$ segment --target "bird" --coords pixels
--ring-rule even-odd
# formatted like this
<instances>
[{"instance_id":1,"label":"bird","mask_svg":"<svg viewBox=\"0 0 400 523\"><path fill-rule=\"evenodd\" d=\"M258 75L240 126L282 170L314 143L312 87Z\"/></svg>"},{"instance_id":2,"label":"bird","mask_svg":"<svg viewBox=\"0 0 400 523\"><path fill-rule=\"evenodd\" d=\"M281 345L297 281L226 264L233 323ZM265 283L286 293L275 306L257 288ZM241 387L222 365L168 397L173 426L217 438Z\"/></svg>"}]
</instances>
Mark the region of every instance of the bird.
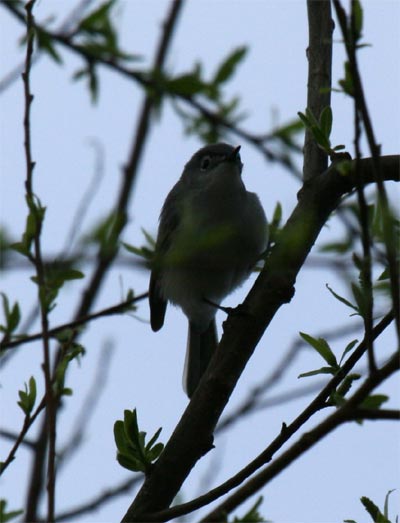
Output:
<instances>
[{"instance_id":1,"label":"bird","mask_svg":"<svg viewBox=\"0 0 400 523\"><path fill-rule=\"evenodd\" d=\"M268 222L257 194L247 191L242 179L243 164L240 155L241 146L234 147L226 143L216 143L200 148L185 165L182 175L167 196L161 210L149 285L150 325L153 331L158 331L163 326L168 302L180 307L188 320L188 333L183 384L186 394L191 398L199 383L218 344L215 316L222 300L245 281L264 252L268 241Z\"/></svg>"}]
</instances>

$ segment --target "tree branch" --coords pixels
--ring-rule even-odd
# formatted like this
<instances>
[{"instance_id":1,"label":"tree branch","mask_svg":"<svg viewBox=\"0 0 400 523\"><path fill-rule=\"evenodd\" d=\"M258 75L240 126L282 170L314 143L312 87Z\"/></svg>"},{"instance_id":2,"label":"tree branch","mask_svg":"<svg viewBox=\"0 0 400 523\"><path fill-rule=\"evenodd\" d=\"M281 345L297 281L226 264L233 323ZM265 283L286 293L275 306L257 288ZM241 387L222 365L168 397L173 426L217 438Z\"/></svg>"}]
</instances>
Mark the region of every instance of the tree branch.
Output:
<instances>
[{"instance_id":1,"label":"tree branch","mask_svg":"<svg viewBox=\"0 0 400 523\"><path fill-rule=\"evenodd\" d=\"M196 97L175 93L170 97L178 99L198 112L211 123L226 129L236 136L247 141L250 144L258 149L267 160L279 162L296 175L298 174L296 168L286 155L277 153L266 146L267 142L273 138L273 135L263 134L254 134L239 126L232 124L221 116L209 109L205 104L201 103ZM57 32L51 31L40 25L35 26L50 39L58 43L70 51L78 55L86 61L98 63L123 76L132 80L144 88L162 92L164 88L156 79L149 75L147 71L137 70L125 67L111 58L101 57L85 48L74 43L69 35L62 34L62 32ZM5 7L19 20L24 22L24 16L19 10L8 1L0 0L1 4Z\"/></svg>"},{"instance_id":2,"label":"tree branch","mask_svg":"<svg viewBox=\"0 0 400 523\"><path fill-rule=\"evenodd\" d=\"M307 107L318 120L323 108L330 105L331 91L332 39L334 25L331 15L331 2L324 0L307 0L308 25L309 29L309 45L307 50L308 64ZM305 182L325 171L328 164L327 154L318 146L313 137L311 131L307 128L305 134L303 173Z\"/></svg>"},{"instance_id":3,"label":"tree branch","mask_svg":"<svg viewBox=\"0 0 400 523\"><path fill-rule=\"evenodd\" d=\"M374 179L377 185L378 193L378 201L382 209L382 224L388 264L391 285L390 286L395 317L396 325L397 337L400 342L400 291L398 257L399 249L396 234L396 226L393 220L387 195L384 185L384 169L381 162L381 146L377 143L370 116L359 71L357 57L358 41L356 37L354 26L354 1L352 1L352 7L350 24L348 24L346 14L339 0L333 0L335 9L342 33L350 67L352 84L354 92L352 93L357 112L361 115L369 147L373 162Z\"/></svg>"},{"instance_id":4,"label":"tree branch","mask_svg":"<svg viewBox=\"0 0 400 523\"><path fill-rule=\"evenodd\" d=\"M357 411L357 407L369 394L373 390L381 383L400 368L400 360L396 352L386 365L369 376L365 381L346 403L313 429L305 433L288 449L263 470L245 484L219 506L203 518L201 522L217 522L221 521L234 509L265 485L301 455L335 429L345 422L354 420L354 415Z\"/></svg>"},{"instance_id":5,"label":"tree branch","mask_svg":"<svg viewBox=\"0 0 400 523\"><path fill-rule=\"evenodd\" d=\"M101 287L102 282L116 256L118 249L118 239L126 223L128 203L136 178L140 161L148 135L151 117L153 113L155 101L149 92L145 97L140 111L136 130L133 137L131 151L124 171L120 189L113 213L115 220L110 235L109 241L106 249L100 249L97 264L74 317L74 321L78 321L87 315ZM37 451L32 469L32 473L29 485L27 518L31 521L36 521L39 497L42 489L43 479L44 454L41 450L46 447L47 428L43 423L38 438ZM175 26L184 0L174 0L166 19L156 53L153 69L161 71L170 46Z\"/></svg>"},{"instance_id":6,"label":"tree branch","mask_svg":"<svg viewBox=\"0 0 400 523\"><path fill-rule=\"evenodd\" d=\"M205 494L187 503L175 506L169 509L148 515L142 515L142 520L145 521L157 522L166 521L193 511L214 501L234 488L238 486L249 477L257 470L271 460L273 456L314 414L327 406L327 401L330 396L336 389L342 380L350 371L363 355L367 349L365 340L363 340L348 359L342 367L340 372L333 377L310 403L297 417L292 423L283 426L281 431L265 450L244 468L232 477L217 487ZM393 314L389 313L375 328L373 332L374 338L379 336L390 324L393 320Z\"/></svg>"},{"instance_id":7,"label":"tree branch","mask_svg":"<svg viewBox=\"0 0 400 523\"><path fill-rule=\"evenodd\" d=\"M148 297L148 292L146 292L118 304L88 315L50 329L49 329L47 333L49 337L57 337L58 334L68 329L73 331L77 331L79 327L99 318L111 315L124 313L135 303ZM43 332L39 332L28 336L22 337L22 336L17 339L3 343L0 343L0 350L3 351L13 348L20 345L33 342L43 338Z\"/></svg>"}]
</instances>

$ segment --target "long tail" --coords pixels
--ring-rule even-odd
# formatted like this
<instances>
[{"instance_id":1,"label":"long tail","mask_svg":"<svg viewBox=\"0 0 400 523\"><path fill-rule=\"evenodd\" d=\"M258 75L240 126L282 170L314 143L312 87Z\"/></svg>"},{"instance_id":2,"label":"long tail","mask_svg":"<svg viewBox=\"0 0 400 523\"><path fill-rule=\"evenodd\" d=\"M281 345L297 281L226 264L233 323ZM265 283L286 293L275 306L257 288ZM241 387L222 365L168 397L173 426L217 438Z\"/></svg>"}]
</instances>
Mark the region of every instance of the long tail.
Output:
<instances>
[{"instance_id":1,"label":"long tail","mask_svg":"<svg viewBox=\"0 0 400 523\"><path fill-rule=\"evenodd\" d=\"M207 367L213 353L216 349L218 343L215 319L213 319L210 324L207 330L200 332L190 321L189 324L187 348L183 381L184 389L189 398L192 396L199 382Z\"/></svg>"}]
</instances>

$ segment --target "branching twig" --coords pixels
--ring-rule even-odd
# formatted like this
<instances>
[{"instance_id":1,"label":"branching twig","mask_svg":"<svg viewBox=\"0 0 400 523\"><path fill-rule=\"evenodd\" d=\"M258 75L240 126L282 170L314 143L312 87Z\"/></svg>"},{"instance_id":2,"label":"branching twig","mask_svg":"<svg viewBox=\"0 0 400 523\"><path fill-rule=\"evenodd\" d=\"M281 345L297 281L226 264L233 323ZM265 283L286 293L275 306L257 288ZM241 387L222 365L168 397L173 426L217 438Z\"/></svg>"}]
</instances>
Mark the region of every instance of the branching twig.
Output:
<instances>
[{"instance_id":1,"label":"branching twig","mask_svg":"<svg viewBox=\"0 0 400 523\"><path fill-rule=\"evenodd\" d=\"M280 433L265 450L243 469L224 483L213 489L206 494L195 499L187 503L173 507L169 509L148 515L144 514L141 515L141 521L148 521L157 522L166 521L191 512L209 504L239 485L249 477L257 470L266 463L271 460L274 454L317 412L326 407L328 398L363 355L367 349L366 344L364 339L358 346L342 367L341 371L330 380L320 392L292 423L288 425L285 424ZM393 320L393 314L390 313L377 325L373 331L374 338L378 337L388 326Z\"/></svg>"},{"instance_id":2,"label":"branching twig","mask_svg":"<svg viewBox=\"0 0 400 523\"><path fill-rule=\"evenodd\" d=\"M103 281L116 256L118 249L118 240L127 220L127 210L130 197L137 175L140 162L148 135L151 119L156 102L151 93L146 93L138 119L137 126L127 164L124 169L120 190L114 208L113 214L115 218L113 226L110 232L106 248L100 249L96 266L72 321L79 321L83 317L87 316L100 289ZM172 39L180 11L184 0L174 0L167 16L156 53L152 70L162 70ZM44 458L43 452L37 452L33 465L29 487L27 516L29 520L33 521L37 519L38 500L42 489ZM46 438L47 428L43 423L38 438L38 450L43 449ZM62 42L76 52L80 52L64 37L58 37L57 41ZM110 67L115 62L110 60ZM20 17L19 12L13 14Z\"/></svg>"},{"instance_id":3,"label":"branching twig","mask_svg":"<svg viewBox=\"0 0 400 523\"><path fill-rule=\"evenodd\" d=\"M292 162L289 161L286 155L281 155L273 151L266 145L274 136L263 134L254 134L237 125L232 124L220 115L212 111L195 97L177 93L173 93L172 99L178 99L198 112L210 122L213 124L226 129L234 135L246 141L257 149L267 160L272 161L279 162L291 172L297 176L299 174ZM125 67L111 58L103 57L91 52L87 49L74 43L70 35L66 35L61 32L57 32L51 31L42 26L37 25L36 27L51 40L56 42L78 55L87 62L95 62L102 65L135 82L146 89L158 91L163 90L163 86L158 83L156 79L150 76L146 71L136 70ZM21 12L10 3L6 2L2 4L16 17L21 21L24 21L24 17Z\"/></svg>"},{"instance_id":4,"label":"branching twig","mask_svg":"<svg viewBox=\"0 0 400 523\"><path fill-rule=\"evenodd\" d=\"M114 487L106 489L102 491L90 501L87 501L76 507L56 515L55 521L67 521L85 514L92 512L108 502L112 501L115 498L124 494L131 492L134 487L142 481L142 474L138 474L122 482L118 485Z\"/></svg>"},{"instance_id":5,"label":"branching twig","mask_svg":"<svg viewBox=\"0 0 400 523\"><path fill-rule=\"evenodd\" d=\"M370 375L346 403L313 429L305 433L288 449L263 470L247 482L219 506L201 520L203 523L208 522L218 522L243 502L265 485L301 455L336 428L345 422L354 420L354 415L358 412L357 407L369 394L373 390L386 379L400 368L400 360L396 352L385 366ZM283 426L282 433L287 429Z\"/></svg>"},{"instance_id":6,"label":"branching twig","mask_svg":"<svg viewBox=\"0 0 400 523\"><path fill-rule=\"evenodd\" d=\"M33 218L35 223L33 238L34 250L34 255L29 255L31 260L35 267L38 287L38 297L40 308L41 323L43 335L43 368L45 379L45 387L47 432L49 444L47 466L47 490L48 494L47 517L50 523L54 521L55 499L55 456L56 434L56 411L55 398L52 384L49 341L48 331L49 327L48 323L47 286L41 252L41 244L40 240L43 216L41 206L36 200L32 183L34 164L32 160L30 110L33 98L30 88L30 79L31 61L33 53L34 29L33 8L36 0L30 0L25 7L27 15L26 19L27 35L27 40L25 70L22 76L23 80L25 100L24 123L24 139L26 163L26 198L28 206L28 211Z\"/></svg>"},{"instance_id":7,"label":"branching twig","mask_svg":"<svg viewBox=\"0 0 400 523\"><path fill-rule=\"evenodd\" d=\"M45 396L41 401L33 414L29 416L25 416L23 426L15 441L15 442L6 459L2 462L0 472L0 477L6 469L15 458L16 453L20 445L24 443L25 436L30 428L33 424L40 413L46 406ZM35 446L35 442L29 442L29 447L34 448Z\"/></svg>"},{"instance_id":8,"label":"branching twig","mask_svg":"<svg viewBox=\"0 0 400 523\"><path fill-rule=\"evenodd\" d=\"M382 212L382 224L390 278L390 286L398 340L400 340L400 290L398 256L398 245L396 239L395 228L386 191L384 185L384 180L380 154L380 147L376 141L365 97L357 60L357 43L348 27L346 14L339 0L333 0L335 9L342 33L349 62L354 93L354 98L357 110L361 115L369 147L373 161L373 166L374 178L377 185L378 193L378 200L381 206ZM354 3L352 3L352 11L354 11Z\"/></svg>"},{"instance_id":9,"label":"branching twig","mask_svg":"<svg viewBox=\"0 0 400 523\"><path fill-rule=\"evenodd\" d=\"M283 393L274 398L267 398L263 400L262 397L267 391L281 380L287 370L290 369L294 360L299 354L301 349L307 346L303 339L298 337L284 354L274 370L259 383L251 388L249 392L242 402L232 412L225 416L217 426L215 433L225 430L233 424L240 420L241 421L248 415L265 407L278 404L282 402L320 390L322 384L315 384L291 391ZM323 338L331 341L359 331L363 324L358 322L321 332L315 337L319 338Z\"/></svg>"},{"instance_id":10,"label":"branching twig","mask_svg":"<svg viewBox=\"0 0 400 523\"><path fill-rule=\"evenodd\" d=\"M118 304L88 315L50 329L48 329L47 335L50 337L56 337L59 333L68 329L73 331L77 331L79 327L99 318L111 315L123 313L128 310L130 306L137 302L147 298L148 293L146 292ZM0 345L0 350L5 350L13 348L20 345L33 342L43 338L43 332L39 332L28 336L19 338Z\"/></svg>"}]
</instances>

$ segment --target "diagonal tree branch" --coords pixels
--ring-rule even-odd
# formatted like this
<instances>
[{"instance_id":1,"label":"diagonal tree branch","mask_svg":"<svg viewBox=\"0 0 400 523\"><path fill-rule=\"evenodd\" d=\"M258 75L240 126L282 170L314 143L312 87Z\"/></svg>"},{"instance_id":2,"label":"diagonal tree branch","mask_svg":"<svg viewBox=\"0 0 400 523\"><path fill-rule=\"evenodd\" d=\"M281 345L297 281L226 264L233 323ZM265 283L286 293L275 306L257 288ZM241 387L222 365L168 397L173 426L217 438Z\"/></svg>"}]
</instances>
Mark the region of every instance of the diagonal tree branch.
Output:
<instances>
[{"instance_id":1,"label":"diagonal tree branch","mask_svg":"<svg viewBox=\"0 0 400 523\"><path fill-rule=\"evenodd\" d=\"M396 352L385 365L380 369L371 374L346 403L313 429L305 433L289 448L269 465L246 483L219 506L210 513L206 515L202 522L218 522L243 502L265 485L296 459L323 438L342 424L348 421L354 421L354 417L359 411L358 406L369 394L374 389L400 368L400 360ZM394 414L398 414L396 410Z\"/></svg>"},{"instance_id":2,"label":"diagonal tree branch","mask_svg":"<svg viewBox=\"0 0 400 523\"><path fill-rule=\"evenodd\" d=\"M217 487L196 499L184 504L175 506L164 511L142 516L143 521L162 522L183 515L198 509L214 501L234 488L238 486L249 477L257 470L271 460L273 456L291 437L298 430L316 413L327 406L327 400L340 383L345 375L347 375L368 349L365 340L363 340L348 359L343 366L340 373L336 374L323 388L304 410L297 416L293 422L283 427L280 433L262 453L235 475ZM393 322L393 314L389 312L376 326L373 332L373 337L377 337Z\"/></svg>"}]
</instances>

